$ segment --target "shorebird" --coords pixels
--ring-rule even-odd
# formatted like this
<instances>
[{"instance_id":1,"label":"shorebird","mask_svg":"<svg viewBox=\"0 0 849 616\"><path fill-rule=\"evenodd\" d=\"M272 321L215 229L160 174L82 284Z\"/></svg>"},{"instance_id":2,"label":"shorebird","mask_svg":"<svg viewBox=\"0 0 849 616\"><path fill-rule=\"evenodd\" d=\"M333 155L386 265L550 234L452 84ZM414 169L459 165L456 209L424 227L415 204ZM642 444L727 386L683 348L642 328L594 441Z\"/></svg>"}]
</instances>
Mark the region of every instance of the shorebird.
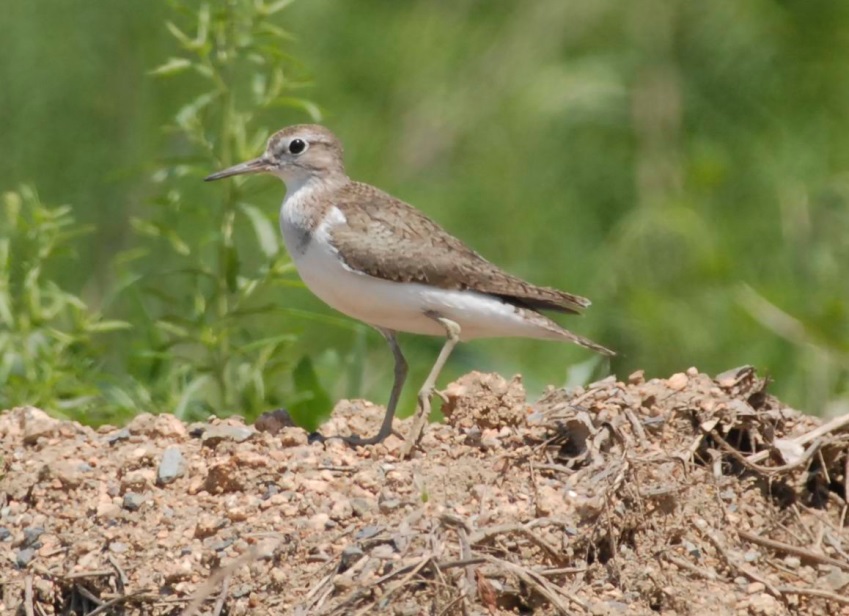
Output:
<instances>
[{"instance_id":1,"label":"shorebird","mask_svg":"<svg viewBox=\"0 0 849 616\"><path fill-rule=\"evenodd\" d=\"M394 381L381 427L372 438L342 437L351 445L370 445L383 441L392 431L392 422L407 373L407 364L395 335L400 332L446 337L446 341L418 395L416 418L405 445L405 456L418 440L430 410L430 399L441 370L458 342L487 337L519 337L570 342L612 357L613 351L567 330L540 313L543 309L574 314L591 305L588 299L552 288L535 286L493 265L414 207L370 185L349 179L345 171L341 141L328 129L319 125L296 125L282 129L270 137L262 156L213 173L204 179L210 181L238 175L262 173L276 176L285 183L287 191L280 212L280 225L285 245L305 285L329 306L380 331L394 355Z\"/></svg>"}]
</instances>

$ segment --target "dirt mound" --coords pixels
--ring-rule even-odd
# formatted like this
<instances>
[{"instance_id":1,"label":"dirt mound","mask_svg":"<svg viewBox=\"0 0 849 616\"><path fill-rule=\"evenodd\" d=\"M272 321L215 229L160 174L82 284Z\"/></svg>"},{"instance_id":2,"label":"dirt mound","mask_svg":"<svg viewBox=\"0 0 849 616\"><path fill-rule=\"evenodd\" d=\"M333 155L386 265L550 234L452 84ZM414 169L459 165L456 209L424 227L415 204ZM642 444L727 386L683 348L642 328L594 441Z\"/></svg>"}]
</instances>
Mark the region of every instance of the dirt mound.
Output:
<instances>
[{"instance_id":1,"label":"dirt mound","mask_svg":"<svg viewBox=\"0 0 849 616\"><path fill-rule=\"evenodd\" d=\"M454 614L640 614L849 614L849 532L847 526L849 416L822 423L788 408L765 392L765 383L748 367L712 377L693 371L646 382L636 373L625 384L610 378L578 390L550 390L536 403L527 405L520 380L472 373L447 388L446 424L430 426L410 461L398 458L402 440L394 435L378 446L353 450L337 441L311 443L301 429L286 426L284 413L264 418L261 432L232 418L187 425L169 415L136 417L128 427L94 429L52 419L38 409L18 408L0 415L3 475L0 484L0 612L12 614ZM376 431L383 409L364 402L340 402L324 434ZM407 421L394 426L403 435Z\"/></svg>"}]
</instances>

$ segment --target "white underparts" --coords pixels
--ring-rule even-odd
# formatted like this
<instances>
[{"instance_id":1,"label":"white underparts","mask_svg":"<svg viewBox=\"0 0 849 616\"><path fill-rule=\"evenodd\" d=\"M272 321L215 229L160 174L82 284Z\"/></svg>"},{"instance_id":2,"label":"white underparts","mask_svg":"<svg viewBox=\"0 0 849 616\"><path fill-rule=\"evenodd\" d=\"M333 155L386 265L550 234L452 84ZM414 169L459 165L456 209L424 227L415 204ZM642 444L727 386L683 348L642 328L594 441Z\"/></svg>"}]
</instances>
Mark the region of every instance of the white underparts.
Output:
<instances>
[{"instance_id":1,"label":"white underparts","mask_svg":"<svg viewBox=\"0 0 849 616\"><path fill-rule=\"evenodd\" d=\"M346 265L329 241L329 231L335 225L347 223L343 214L338 208L330 208L308 237L308 241L304 241L308 219L302 207L307 196L304 186L284 200L280 221L284 240L303 281L313 293L333 308L353 318L384 329L428 335L445 336L445 328L427 314L437 314L460 324L462 340L487 337L521 337L562 340L569 335L553 322L539 314L513 306L497 298L473 291L441 289L418 283L403 283L384 280L353 270Z\"/></svg>"}]
</instances>

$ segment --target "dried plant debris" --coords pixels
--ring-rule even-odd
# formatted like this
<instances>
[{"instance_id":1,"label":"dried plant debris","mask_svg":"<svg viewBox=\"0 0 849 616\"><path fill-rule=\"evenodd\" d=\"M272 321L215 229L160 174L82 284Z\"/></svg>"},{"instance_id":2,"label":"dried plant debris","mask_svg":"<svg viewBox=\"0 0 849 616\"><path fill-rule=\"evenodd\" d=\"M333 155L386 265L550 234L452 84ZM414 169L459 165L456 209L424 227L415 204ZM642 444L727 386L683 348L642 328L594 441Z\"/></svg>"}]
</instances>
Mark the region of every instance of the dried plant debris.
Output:
<instances>
[{"instance_id":1,"label":"dried plant debris","mask_svg":"<svg viewBox=\"0 0 849 616\"><path fill-rule=\"evenodd\" d=\"M712 377L693 370L649 382L638 372L623 382L610 378L579 389L552 389L534 404L527 403L520 379L472 373L445 390L447 423L430 426L410 461L399 456L408 421L397 421L396 434L374 447L351 449L338 441L314 442L280 411L251 427L234 418L187 425L168 415L136 417L127 427L94 429L54 419L36 408L17 408L0 415L3 474L0 483L0 612L11 614L239 615L460 614L849 614L849 536L847 514L849 416L822 421L794 411L767 393L768 383L747 366ZM363 401L342 401L322 433L373 433L383 409Z\"/></svg>"}]
</instances>

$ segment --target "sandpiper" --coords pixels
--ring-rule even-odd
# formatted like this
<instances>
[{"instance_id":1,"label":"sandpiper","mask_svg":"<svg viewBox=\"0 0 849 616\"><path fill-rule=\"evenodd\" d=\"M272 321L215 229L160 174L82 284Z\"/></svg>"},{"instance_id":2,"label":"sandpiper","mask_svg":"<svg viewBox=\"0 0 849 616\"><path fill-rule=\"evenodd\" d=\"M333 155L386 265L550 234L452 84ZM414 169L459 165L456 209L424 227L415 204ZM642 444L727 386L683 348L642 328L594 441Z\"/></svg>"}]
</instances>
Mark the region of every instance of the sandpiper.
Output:
<instances>
[{"instance_id":1,"label":"sandpiper","mask_svg":"<svg viewBox=\"0 0 849 616\"><path fill-rule=\"evenodd\" d=\"M418 441L430 410L430 399L440 372L457 342L486 337L520 337L571 342L611 357L614 352L567 330L540 313L541 309L573 314L590 305L590 300L552 288L535 286L496 267L414 207L370 185L351 180L344 169L342 144L330 130L320 125L296 125L282 129L269 138L265 152L259 157L206 176L208 182L240 174L264 173L273 175L285 182L287 190L280 212L280 225L285 244L307 288L330 306L377 329L386 339L394 356L394 382L382 424L377 434L369 438L345 437L354 446L379 443L391 433L394 414L407 374L407 364L396 339L397 331L448 337L418 396L416 419L405 445L405 454Z\"/></svg>"}]
</instances>

